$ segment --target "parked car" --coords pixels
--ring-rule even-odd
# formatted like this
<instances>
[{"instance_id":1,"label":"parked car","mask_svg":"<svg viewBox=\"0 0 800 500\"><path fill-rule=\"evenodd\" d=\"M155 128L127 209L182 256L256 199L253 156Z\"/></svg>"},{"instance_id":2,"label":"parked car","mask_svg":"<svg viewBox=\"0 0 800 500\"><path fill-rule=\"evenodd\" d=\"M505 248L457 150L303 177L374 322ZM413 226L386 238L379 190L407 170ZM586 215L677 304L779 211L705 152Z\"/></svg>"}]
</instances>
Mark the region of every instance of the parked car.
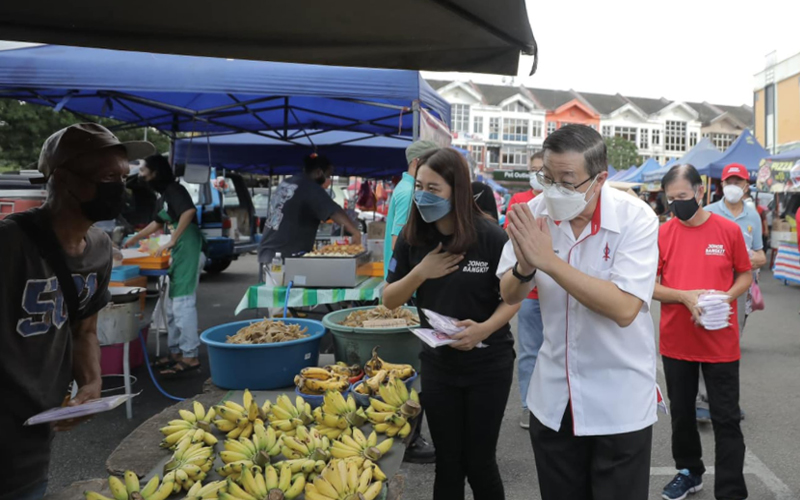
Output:
<instances>
[{"instance_id":1,"label":"parked car","mask_svg":"<svg viewBox=\"0 0 800 500\"><path fill-rule=\"evenodd\" d=\"M32 172L24 171L23 172L14 174L4 174L0 175L0 220L13 213L21 212L26 210L40 206L46 201L47 195L46 188L42 185L30 184L30 178L42 175L36 171Z\"/></svg>"}]
</instances>

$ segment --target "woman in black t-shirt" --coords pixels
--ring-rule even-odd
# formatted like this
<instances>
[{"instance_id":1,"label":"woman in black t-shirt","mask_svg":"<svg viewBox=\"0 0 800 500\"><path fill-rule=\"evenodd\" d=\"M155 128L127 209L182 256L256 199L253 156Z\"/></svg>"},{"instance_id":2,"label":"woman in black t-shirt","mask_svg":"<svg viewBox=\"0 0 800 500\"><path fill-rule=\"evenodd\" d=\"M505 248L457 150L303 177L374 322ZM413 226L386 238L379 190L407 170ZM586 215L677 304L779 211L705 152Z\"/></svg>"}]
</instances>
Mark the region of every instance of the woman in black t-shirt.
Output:
<instances>
[{"instance_id":1,"label":"woman in black t-shirt","mask_svg":"<svg viewBox=\"0 0 800 500\"><path fill-rule=\"evenodd\" d=\"M392 308L405 304L416 292L417 306L460 320L466 329L453 337L458 342L434 349L424 345L421 355L421 397L436 450L436 474L433 499L463 499L467 478L476 500L502 500L504 496L503 484L496 461L496 445L512 381L514 360L513 340L508 323L520 306L505 305L500 296L499 281L495 274L507 236L494 221L481 213L473 198L467 164L463 156L452 148L435 150L419 160L414 201L406 227L396 242L383 297L386 306ZM420 315L422 327L431 328L422 311Z\"/></svg>"}]
</instances>

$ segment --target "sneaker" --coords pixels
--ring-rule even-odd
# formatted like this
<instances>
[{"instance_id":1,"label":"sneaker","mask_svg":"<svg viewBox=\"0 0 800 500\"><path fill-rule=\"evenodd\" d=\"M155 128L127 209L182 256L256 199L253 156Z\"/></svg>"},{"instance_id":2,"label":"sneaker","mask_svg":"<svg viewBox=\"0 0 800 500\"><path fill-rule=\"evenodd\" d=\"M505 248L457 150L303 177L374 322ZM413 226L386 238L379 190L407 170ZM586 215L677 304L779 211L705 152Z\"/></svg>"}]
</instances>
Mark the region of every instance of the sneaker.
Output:
<instances>
[{"instance_id":1,"label":"sneaker","mask_svg":"<svg viewBox=\"0 0 800 500\"><path fill-rule=\"evenodd\" d=\"M404 462L418 464L430 464L435 463L436 459L434 446L426 441L420 434L407 448L403 460Z\"/></svg>"},{"instance_id":2,"label":"sneaker","mask_svg":"<svg viewBox=\"0 0 800 500\"><path fill-rule=\"evenodd\" d=\"M675 477L664 489L662 493L662 498L666 500L683 500L690 494L696 493L702 490L703 486L702 479L702 475L691 474L688 469L682 469Z\"/></svg>"},{"instance_id":3,"label":"sneaker","mask_svg":"<svg viewBox=\"0 0 800 500\"><path fill-rule=\"evenodd\" d=\"M705 408L697 407L696 410L696 418L697 422L704 423L711 423L711 417L709 409Z\"/></svg>"},{"instance_id":4,"label":"sneaker","mask_svg":"<svg viewBox=\"0 0 800 500\"><path fill-rule=\"evenodd\" d=\"M530 425L529 426L530 420L530 412L528 409L524 408L523 407L520 422L519 424L522 429L529 429Z\"/></svg>"}]
</instances>

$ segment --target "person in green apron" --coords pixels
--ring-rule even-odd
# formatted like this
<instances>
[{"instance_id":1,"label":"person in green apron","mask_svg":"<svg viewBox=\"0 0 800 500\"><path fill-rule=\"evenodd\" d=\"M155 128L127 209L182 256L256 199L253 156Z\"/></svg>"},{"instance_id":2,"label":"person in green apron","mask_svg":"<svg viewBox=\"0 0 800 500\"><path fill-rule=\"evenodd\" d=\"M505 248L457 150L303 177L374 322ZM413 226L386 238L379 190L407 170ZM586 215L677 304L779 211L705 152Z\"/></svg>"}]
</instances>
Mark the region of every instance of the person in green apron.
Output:
<instances>
[{"instance_id":1,"label":"person in green apron","mask_svg":"<svg viewBox=\"0 0 800 500\"><path fill-rule=\"evenodd\" d=\"M195 205L186 188L177 182L168 160L162 155L154 155L147 158L139 173L141 178L160 195L155 208L154 221L130 239L124 246L129 247L167 226L170 230L172 240L158 249L157 256L170 249L172 258L169 273L169 297L162 306L167 309L169 355L157 360L154 365L161 369L160 374L166 377L173 377L198 370L200 366L198 358L199 344L196 293L200 273L205 263L204 249L205 241L197 222Z\"/></svg>"}]
</instances>

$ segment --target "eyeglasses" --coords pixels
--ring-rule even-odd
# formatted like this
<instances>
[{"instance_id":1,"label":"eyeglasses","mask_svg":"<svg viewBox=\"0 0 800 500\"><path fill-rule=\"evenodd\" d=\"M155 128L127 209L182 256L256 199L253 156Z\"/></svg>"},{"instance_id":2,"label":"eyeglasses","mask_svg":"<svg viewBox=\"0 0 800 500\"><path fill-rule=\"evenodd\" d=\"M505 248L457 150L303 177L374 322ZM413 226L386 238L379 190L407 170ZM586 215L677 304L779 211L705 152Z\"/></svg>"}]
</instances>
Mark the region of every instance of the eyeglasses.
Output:
<instances>
[{"instance_id":1,"label":"eyeglasses","mask_svg":"<svg viewBox=\"0 0 800 500\"><path fill-rule=\"evenodd\" d=\"M596 176L590 177L578 184L574 184L567 182L558 182L546 175L542 169L535 173L538 180L544 188L555 187L560 192L567 195L575 193L579 187L594 179Z\"/></svg>"}]
</instances>

